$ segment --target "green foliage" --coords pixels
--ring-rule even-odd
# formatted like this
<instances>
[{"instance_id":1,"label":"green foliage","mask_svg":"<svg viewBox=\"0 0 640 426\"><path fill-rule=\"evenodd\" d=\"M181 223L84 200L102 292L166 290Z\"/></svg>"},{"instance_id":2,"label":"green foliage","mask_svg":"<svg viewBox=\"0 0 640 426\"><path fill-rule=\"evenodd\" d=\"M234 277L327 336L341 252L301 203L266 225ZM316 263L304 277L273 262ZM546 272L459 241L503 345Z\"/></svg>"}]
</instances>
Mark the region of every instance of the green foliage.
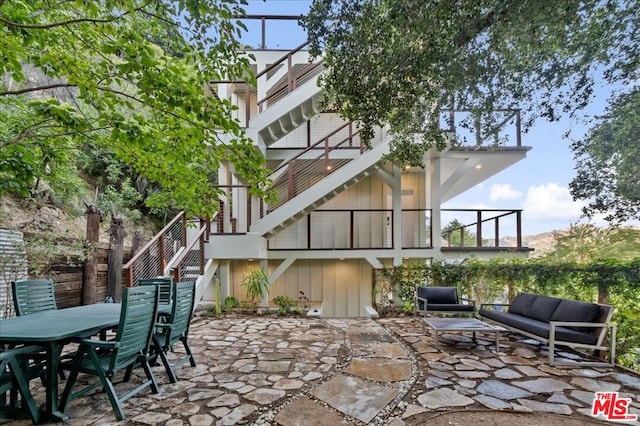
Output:
<instances>
[{"instance_id":1,"label":"green foliage","mask_svg":"<svg viewBox=\"0 0 640 426\"><path fill-rule=\"evenodd\" d=\"M90 145L107 153L130 168L129 176L142 177L155 187L146 200L147 207L184 209L191 213L210 217L217 207L218 190L209 183L209 177L222 160L233 161L236 170L258 195L268 185L263 156L256 150L233 115L234 108L229 101L206 96L204 88L211 79L231 79L254 83L247 56L238 55L241 25L232 17L242 15L244 0L228 0L216 2L116 0L105 2L65 2L53 4L43 0L28 1L7 0L0 2L0 76L0 191L26 194L45 175L51 187L71 188L69 177L74 175L74 153ZM118 208L130 209L132 192L126 190ZM111 193L105 202L116 205L115 199ZM162 49L148 40L162 40Z\"/></svg>"},{"instance_id":2,"label":"green foliage","mask_svg":"<svg viewBox=\"0 0 640 426\"><path fill-rule=\"evenodd\" d=\"M230 310L239 306L239 302L235 297L229 296L224 299L223 303L222 310L226 312L230 311Z\"/></svg>"},{"instance_id":3,"label":"green foliage","mask_svg":"<svg viewBox=\"0 0 640 426\"><path fill-rule=\"evenodd\" d=\"M476 246L476 235L469 231L469 228L456 219L454 219L443 228L441 234L448 242L448 246L453 247Z\"/></svg>"},{"instance_id":4,"label":"green foliage","mask_svg":"<svg viewBox=\"0 0 640 426\"><path fill-rule=\"evenodd\" d=\"M588 104L593 95L595 80L603 69L606 81L633 87L638 75L640 49L637 34L640 17L636 0L573 0L558 2L523 0L449 2L436 0L315 0L305 22L314 55L322 51L327 70L320 80L327 97L341 114L351 120L362 122L365 130L375 125L390 124L393 135L392 157L405 164L421 164L424 151L433 146L443 149L445 142L436 118L442 109L463 109L472 111L469 122L459 124L472 128L478 118L483 135L490 135L499 121L491 112L503 108L521 108L524 114L523 128L527 128L540 116L554 122L562 114L573 114Z\"/></svg>"},{"instance_id":5,"label":"green foliage","mask_svg":"<svg viewBox=\"0 0 640 426\"><path fill-rule=\"evenodd\" d=\"M255 309L255 300L264 298L268 293L268 289L270 284L267 272L261 268L248 268L247 272L242 279L241 285L244 289L246 294L249 299L253 310Z\"/></svg>"},{"instance_id":6,"label":"green foliage","mask_svg":"<svg viewBox=\"0 0 640 426\"><path fill-rule=\"evenodd\" d=\"M612 258L622 260L631 260L640 256L640 229L612 227L604 228L589 225L582 225L578 226L571 226L566 234L556 234L556 243L553 250L543 257L550 261L570 261L578 263L586 263L594 259Z\"/></svg>"},{"instance_id":7,"label":"green foliage","mask_svg":"<svg viewBox=\"0 0 640 426\"><path fill-rule=\"evenodd\" d=\"M631 219L640 219L640 146L637 141L640 130L640 89L636 87L629 93L623 94L614 99L605 116L600 118L584 140L575 141L571 147L575 157L577 174L570 183L570 190L574 198L589 202L582 210L587 217L592 217L596 214L606 214L605 219L612 223L621 223Z\"/></svg>"},{"instance_id":8,"label":"green foliage","mask_svg":"<svg viewBox=\"0 0 640 426\"><path fill-rule=\"evenodd\" d=\"M288 315L290 311L296 304L295 300L289 297L285 296L277 296L273 298L273 302L278 306L278 313L283 316Z\"/></svg>"},{"instance_id":9,"label":"green foliage","mask_svg":"<svg viewBox=\"0 0 640 426\"><path fill-rule=\"evenodd\" d=\"M485 303L509 303L516 294L526 292L594 302L608 303L616 308L613 320L618 325L617 348L620 355L618 361L627 367L637 366L640 362L634 355L640 346L640 313L637 308L640 304L640 257L627 261L608 259L596 259L585 263L565 262L553 262L543 259L517 260L495 259L489 261L469 260L461 264L452 264L434 261L431 266L415 265L378 270L375 279L376 283L374 301L387 295L377 292L383 289L393 288L390 280L395 280L394 285L404 286L408 289L423 285L457 285L465 296L475 300L478 305Z\"/></svg>"}]
</instances>

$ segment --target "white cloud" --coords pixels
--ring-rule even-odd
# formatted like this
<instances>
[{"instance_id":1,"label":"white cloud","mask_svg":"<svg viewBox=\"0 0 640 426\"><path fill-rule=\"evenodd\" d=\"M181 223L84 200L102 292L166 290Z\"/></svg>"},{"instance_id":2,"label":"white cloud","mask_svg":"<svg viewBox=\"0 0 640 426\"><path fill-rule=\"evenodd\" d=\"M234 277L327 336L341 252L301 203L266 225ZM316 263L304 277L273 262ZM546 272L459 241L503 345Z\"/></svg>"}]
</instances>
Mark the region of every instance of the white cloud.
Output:
<instances>
[{"instance_id":1,"label":"white cloud","mask_svg":"<svg viewBox=\"0 0 640 426\"><path fill-rule=\"evenodd\" d=\"M516 190L512 188L511 184L493 184L490 188L490 201L507 200L513 200L522 196L522 192Z\"/></svg>"},{"instance_id":2,"label":"white cloud","mask_svg":"<svg viewBox=\"0 0 640 426\"><path fill-rule=\"evenodd\" d=\"M554 183L549 183L541 185L529 187L524 204L524 210L528 219L535 220L564 220L571 221L578 220L581 215L581 209L584 204L583 202L573 200L567 187L562 187Z\"/></svg>"}]
</instances>

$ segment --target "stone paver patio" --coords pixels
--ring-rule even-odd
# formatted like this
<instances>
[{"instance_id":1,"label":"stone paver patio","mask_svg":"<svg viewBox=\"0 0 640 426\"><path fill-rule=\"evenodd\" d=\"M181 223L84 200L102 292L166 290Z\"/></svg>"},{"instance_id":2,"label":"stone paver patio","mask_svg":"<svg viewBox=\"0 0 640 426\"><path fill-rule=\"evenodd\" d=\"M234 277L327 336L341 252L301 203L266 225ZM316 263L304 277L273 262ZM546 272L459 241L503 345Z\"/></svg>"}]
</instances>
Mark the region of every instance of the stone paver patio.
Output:
<instances>
[{"instance_id":1,"label":"stone paver patio","mask_svg":"<svg viewBox=\"0 0 640 426\"><path fill-rule=\"evenodd\" d=\"M407 317L378 319L283 318L271 316L262 317L212 318L197 316L192 322L190 341L198 366L192 369L187 365L178 370L179 383L170 384L161 366L154 367L162 392L156 396L146 391L124 403L127 421L116 422L105 395L98 391L70 403L68 425L98 425L123 424L179 426L252 424L259 425L400 425L445 410L478 409L552 413L592 420L590 408L596 391L614 391L631 400L631 413L640 413L640 375L623 369L551 367L547 364L546 347L535 341L521 339L518 335L504 334L499 353L494 352L492 335L482 336L475 342L460 333L440 335L440 351L435 350L432 335L422 336L419 318ZM37 401L43 401L44 391L37 382L32 382ZM116 387L121 393L136 383L135 374L131 383L121 383ZM29 421L0 421L2 425L27 425ZM568 359L577 358L574 353L564 353ZM640 421L622 423L640 426Z\"/></svg>"}]
</instances>

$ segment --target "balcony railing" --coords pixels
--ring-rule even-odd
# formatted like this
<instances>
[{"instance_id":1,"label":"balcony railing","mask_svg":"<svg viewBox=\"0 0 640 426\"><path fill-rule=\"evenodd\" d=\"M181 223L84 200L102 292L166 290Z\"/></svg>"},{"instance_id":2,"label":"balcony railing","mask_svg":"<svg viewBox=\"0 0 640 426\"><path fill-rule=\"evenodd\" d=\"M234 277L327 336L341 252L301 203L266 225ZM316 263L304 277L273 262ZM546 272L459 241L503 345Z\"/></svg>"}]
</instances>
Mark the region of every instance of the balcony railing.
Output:
<instances>
[{"instance_id":1,"label":"balcony railing","mask_svg":"<svg viewBox=\"0 0 640 426\"><path fill-rule=\"evenodd\" d=\"M393 249L395 232L401 232L400 238L403 249L433 248L432 213L431 209L402 209L402 227L398 230L394 229L394 215L391 209L322 209L314 211L268 240L268 249L273 250L310 250ZM441 214L442 224L448 216L463 218L471 215L476 219L464 224L457 219L463 226L448 231L441 240L441 246L446 250L489 249L493 250L522 249L521 218L521 210L489 210L443 209Z\"/></svg>"},{"instance_id":2,"label":"balcony railing","mask_svg":"<svg viewBox=\"0 0 640 426\"><path fill-rule=\"evenodd\" d=\"M468 247L483 248L522 247L521 220L521 210L507 210L485 209L481 210L467 209L442 209L442 223L446 229L446 223L456 223L460 224L442 231L443 247L452 248L464 248ZM512 242L504 239L509 236L516 239Z\"/></svg>"},{"instance_id":3,"label":"balcony railing","mask_svg":"<svg viewBox=\"0 0 640 426\"><path fill-rule=\"evenodd\" d=\"M472 148L487 147L522 146L521 135L521 111L517 109L501 109L477 115L468 110L452 110L442 110L439 117L441 129L454 135L454 147L461 147Z\"/></svg>"}]
</instances>

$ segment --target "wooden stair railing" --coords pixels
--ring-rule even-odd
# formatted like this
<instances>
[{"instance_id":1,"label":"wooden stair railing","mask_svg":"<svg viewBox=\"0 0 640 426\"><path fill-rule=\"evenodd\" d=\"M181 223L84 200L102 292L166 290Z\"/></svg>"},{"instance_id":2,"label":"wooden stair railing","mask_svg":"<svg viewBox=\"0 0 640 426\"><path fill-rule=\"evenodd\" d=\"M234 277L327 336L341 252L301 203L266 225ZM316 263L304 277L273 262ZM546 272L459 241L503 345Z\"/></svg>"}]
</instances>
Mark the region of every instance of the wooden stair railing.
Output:
<instances>
[{"instance_id":1,"label":"wooden stair railing","mask_svg":"<svg viewBox=\"0 0 640 426\"><path fill-rule=\"evenodd\" d=\"M185 212L181 211L156 235L136 254L130 260L123 268L124 282L126 287L132 287L139 279L156 277L164 275L164 271L169 263L186 244L186 235L187 217Z\"/></svg>"},{"instance_id":2,"label":"wooden stair railing","mask_svg":"<svg viewBox=\"0 0 640 426\"><path fill-rule=\"evenodd\" d=\"M255 81L283 65L287 67L287 80L280 86L274 88L265 98L257 100L257 112L260 113L265 111L269 106L274 104L288 94L295 90L301 84L309 80L322 71L322 60L307 64L298 72L294 71L293 56L309 45L309 41L307 41L294 49L288 52L263 70L255 75ZM218 92L210 86L218 84L245 84L244 96L245 114L245 126L247 126L251 119L251 85L245 81L227 80L211 80L206 92L214 94Z\"/></svg>"},{"instance_id":3,"label":"wooden stair railing","mask_svg":"<svg viewBox=\"0 0 640 426\"><path fill-rule=\"evenodd\" d=\"M200 230L190 245L186 247L174 263L171 270L171 274L174 278L174 282L180 282L186 280L190 280L195 281L195 277L186 275L203 275L206 260L204 254L204 246L208 239L210 232L210 220L200 222Z\"/></svg>"}]
</instances>

